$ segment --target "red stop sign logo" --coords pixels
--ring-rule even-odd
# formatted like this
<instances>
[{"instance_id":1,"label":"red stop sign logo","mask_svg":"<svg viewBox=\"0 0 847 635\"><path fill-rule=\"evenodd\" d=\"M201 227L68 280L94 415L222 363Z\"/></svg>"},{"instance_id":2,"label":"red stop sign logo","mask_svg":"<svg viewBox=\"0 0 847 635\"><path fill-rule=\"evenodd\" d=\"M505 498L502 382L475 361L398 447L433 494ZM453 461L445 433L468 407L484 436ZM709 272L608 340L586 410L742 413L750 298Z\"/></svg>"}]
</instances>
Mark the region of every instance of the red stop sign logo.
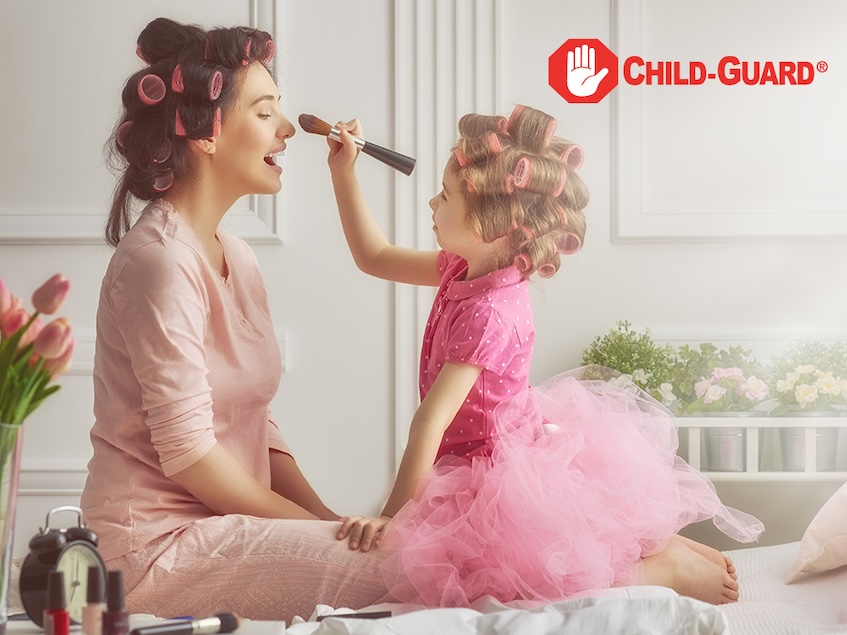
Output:
<instances>
[{"instance_id":1,"label":"red stop sign logo","mask_svg":"<svg viewBox=\"0 0 847 635\"><path fill-rule=\"evenodd\" d=\"M599 103L618 83L618 57L598 39L569 39L549 57L548 83L551 87L570 103Z\"/></svg>"}]
</instances>

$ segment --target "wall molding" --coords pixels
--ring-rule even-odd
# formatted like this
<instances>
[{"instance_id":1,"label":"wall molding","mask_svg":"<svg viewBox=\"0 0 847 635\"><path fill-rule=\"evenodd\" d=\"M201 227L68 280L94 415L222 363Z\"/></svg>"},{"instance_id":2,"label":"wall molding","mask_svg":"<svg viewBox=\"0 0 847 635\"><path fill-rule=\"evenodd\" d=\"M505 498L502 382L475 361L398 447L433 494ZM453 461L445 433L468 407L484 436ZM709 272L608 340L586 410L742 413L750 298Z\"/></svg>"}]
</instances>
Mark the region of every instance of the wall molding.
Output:
<instances>
[{"instance_id":1,"label":"wall molding","mask_svg":"<svg viewBox=\"0 0 847 635\"><path fill-rule=\"evenodd\" d=\"M102 209L45 209L0 208L0 245L69 245L104 244L103 234L108 212L109 201L104 201ZM284 215L286 204L285 188L277 195L251 195L236 204L223 220L222 225L251 244L282 244L284 240ZM244 0L248 6L250 26L268 31L276 40L281 11L273 0ZM114 94L117 100L118 93L116 86Z\"/></svg>"},{"instance_id":2,"label":"wall molding","mask_svg":"<svg viewBox=\"0 0 847 635\"><path fill-rule=\"evenodd\" d=\"M501 0L394 0L394 109L396 150L417 158L415 171L411 177L395 176L394 243L425 250L436 248L427 201L441 189L441 174L449 149L457 134L458 118L468 112L499 113L501 67L499 58L501 17ZM401 285L394 286L395 376L394 430L395 468L399 465L408 435L408 425L419 403L418 366L421 340L434 294L431 289Z\"/></svg>"},{"instance_id":3,"label":"wall molding","mask_svg":"<svg viewBox=\"0 0 847 635\"><path fill-rule=\"evenodd\" d=\"M745 198L759 198L761 205L753 205L749 202L733 203L731 195L720 209L703 209L699 207L695 191L685 202L673 201L659 208L651 208L645 197L645 139L654 133L645 128L646 99L644 91L703 90L707 87L629 86L621 81L612 94L612 201L613 213L612 238L614 242L652 242L794 240L827 239L847 236L847 210L840 199L831 203L834 209L794 209L780 203L780 198L763 190L761 198L740 186ZM650 0L612 0L612 48L619 57L621 65L626 57L643 53L647 35L655 32L655 25L643 25ZM683 139L679 143L679 152L675 160L684 164L686 160L686 150L699 153L702 149L694 147ZM775 188L791 181L790 159L786 159L786 174L773 180ZM715 148L715 163L720 162L721 154L732 153L733 148ZM755 92L759 87L732 87ZM693 120L700 114L696 112L689 115ZM704 174L705 181L717 181Z\"/></svg>"}]
</instances>

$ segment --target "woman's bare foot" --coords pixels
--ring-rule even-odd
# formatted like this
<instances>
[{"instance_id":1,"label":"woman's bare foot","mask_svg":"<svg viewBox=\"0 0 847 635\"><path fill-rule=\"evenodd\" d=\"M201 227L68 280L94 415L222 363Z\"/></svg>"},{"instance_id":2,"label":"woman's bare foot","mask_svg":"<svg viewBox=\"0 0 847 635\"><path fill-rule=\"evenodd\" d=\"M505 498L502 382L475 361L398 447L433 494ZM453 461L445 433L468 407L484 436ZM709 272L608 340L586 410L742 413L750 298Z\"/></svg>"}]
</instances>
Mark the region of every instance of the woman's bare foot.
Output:
<instances>
[{"instance_id":1,"label":"woman's bare foot","mask_svg":"<svg viewBox=\"0 0 847 635\"><path fill-rule=\"evenodd\" d=\"M723 604L737 601L739 596L737 581L733 579L726 569L694 550L681 540L671 540L663 551L643 559L645 583L669 587L681 595L687 596L714 604Z\"/></svg>"},{"instance_id":2,"label":"woman's bare foot","mask_svg":"<svg viewBox=\"0 0 847 635\"><path fill-rule=\"evenodd\" d=\"M718 550L680 535L677 535L673 538L681 541L687 546L697 553L705 557L716 564L724 568L733 580L737 580L737 573L733 561Z\"/></svg>"}]
</instances>

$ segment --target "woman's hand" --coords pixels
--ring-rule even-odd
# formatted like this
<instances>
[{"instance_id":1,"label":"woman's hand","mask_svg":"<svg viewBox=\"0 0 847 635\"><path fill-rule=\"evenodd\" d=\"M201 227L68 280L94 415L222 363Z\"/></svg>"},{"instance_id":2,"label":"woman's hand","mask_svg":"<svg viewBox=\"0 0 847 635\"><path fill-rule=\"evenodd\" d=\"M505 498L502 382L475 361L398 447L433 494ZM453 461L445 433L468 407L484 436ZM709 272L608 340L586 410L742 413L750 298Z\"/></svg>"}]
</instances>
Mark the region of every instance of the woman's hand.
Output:
<instances>
[{"instance_id":1,"label":"woman's hand","mask_svg":"<svg viewBox=\"0 0 847 635\"><path fill-rule=\"evenodd\" d=\"M327 136L327 140L330 150L328 161L329 166L332 171L347 168L352 169L359 152L359 151L350 135L354 135L361 138L363 134L360 122L356 118L346 122L340 121L333 126L341 132L341 142L336 141Z\"/></svg>"},{"instance_id":2,"label":"woman's hand","mask_svg":"<svg viewBox=\"0 0 847 635\"><path fill-rule=\"evenodd\" d=\"M349 546L352 551L359 548L364 552L369 551L372 545L376 549L381 543L384 535L385 529L391 520L389 516L369 517L347 516L342 521L342 525L336 536L339 541L349 537Z\"/></svg>"}]
</instances>

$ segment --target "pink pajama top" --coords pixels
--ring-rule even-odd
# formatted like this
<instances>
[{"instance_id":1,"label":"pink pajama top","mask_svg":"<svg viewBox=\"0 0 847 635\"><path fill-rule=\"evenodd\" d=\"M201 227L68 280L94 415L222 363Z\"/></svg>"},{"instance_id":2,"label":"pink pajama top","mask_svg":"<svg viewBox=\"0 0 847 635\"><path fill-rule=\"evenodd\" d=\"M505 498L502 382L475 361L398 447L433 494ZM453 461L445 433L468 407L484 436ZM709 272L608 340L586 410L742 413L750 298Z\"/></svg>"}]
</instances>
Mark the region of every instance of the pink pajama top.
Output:
<instances>
[{"instance_id":1,"label":"pink pajama top","mask_svg":"<svg viewBox=\"0 0 847 635\"><path fill-rule=\"evenodd\" d=\"M269 450L290 453L269 413L269 404L277 390L281 373L281 360L268 307L266 291L254 253L244 241L222 230L218 230L229 271L225 280L212 268L190 226L164 201L151 203L118 245L103 279L98 311L94 376L94 424L90 435L94 451L81 501L86 520L99 537L102 556L107 560L141 548L153 540L214 513L168 477L195 463L218 442L227 448L256 479L270 487Z\"/></svg>"},{"instance_id":2,"label":"pink pajama top","mask_svg":"<svg viewBox=\"0 0 847 635\"><path fill-rule=\"evenodd\" d=\"M448 362L481 366L482 370L475 384L443 436L436 459L446 455L490 455L492 448L493 425L492 414L495 406L509 397L529 388L528 377L535 334L528 282L513 265L471 280L465 280L468 263L458 255L442 251L437 260L441 281L425 330L422 348L419 378L421 400L425 397L444 364Z\"/></svg>"}]
</instances>

